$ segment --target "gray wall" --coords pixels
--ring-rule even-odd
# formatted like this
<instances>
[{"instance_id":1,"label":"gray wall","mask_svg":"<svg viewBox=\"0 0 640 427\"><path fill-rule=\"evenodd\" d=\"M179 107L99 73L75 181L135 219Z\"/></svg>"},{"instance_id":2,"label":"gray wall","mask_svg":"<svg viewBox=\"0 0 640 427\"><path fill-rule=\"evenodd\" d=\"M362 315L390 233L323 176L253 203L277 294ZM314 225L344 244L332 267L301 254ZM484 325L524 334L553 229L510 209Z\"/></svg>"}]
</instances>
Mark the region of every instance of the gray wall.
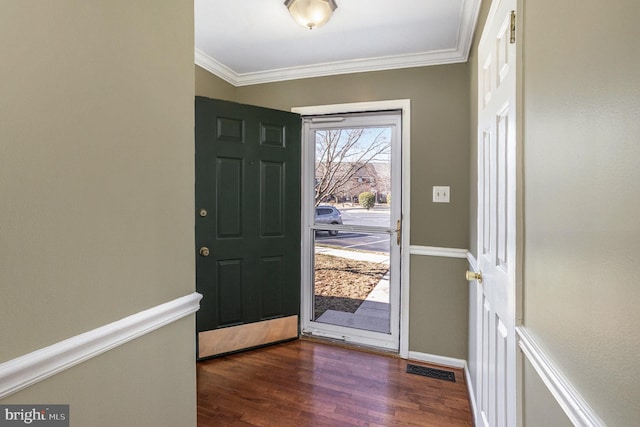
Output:
<instances>
[{"instance_id":1,"label":"gray wall","mask_svg":"<svg viewBox=\"0 0 640 427\"><path fill-rule=\"evenodd\" d=\"M634 426L640 419L640 368L638 364L640 316L640 287L637 283L638 259L640 248L640 31L636 18L640 15L640 3L634 0L603 2L594 0L557 2L549 0L525 3L524 18L524 60L525 254L524 323L539 339L541 344L591 406L609 426Z\"/></svg>"},{"instance_id":2,"label":"gray wall","mask_svg":"<svg viewBox=\"0 0 640 427\"><path fill-rule=\"evenodd\" d=\"M468 194L469 190L468 123L469 112L468 93L469 75L466 63L446 66L438 66L305 79L242 87L237 87L235 101L284 110L302 106L400 99L411 99L411 244L459 248L466 248L468 241ZM410 350L464 359L467 352L467 289L462 261L435 257L411 256L411 271ZM196 94L213 97L227 97L228 92L220 79L212 75L204 76L196 72ZM431 203L432 185L451 185L451 203L447 205ZM450 297L450 311L438 307L432 312L434 294ZM218 96L207 89L221 85L223 89ZM434 328L433 325L447 325L447 333L443 333L443 328Z\"/></svg>"},{"instance_id":3,"label":"gray wall","mask_svg":"<svg viewBox=\"0 0 640 427\"><path fill-rule=\"evenodd\" d=\"M640 3L632 0L607 2L573 0L562 2L541 0L534 2L524 2L522 47L523 51L524 198L524 322L546 353L608 426L635 426L640 418L640 370L638 366L640 313L636 306L640 298L636 277L638 255L640 251L640 170L639 166L640 150L640 31L635 18L640 15ZM526 365L524 381L524 414L527 425L566 425L568 421L544 390L535 371ZM475 69L478 60L472 52L471 95L473 116L476 99ZM471 249L475 250L475 199L471 196ZM475 123L472 117L472 168L475 168ZM490 2L483 2L483 13L487 13ZM470 188L475 188L474 171Z\"/></svg>"},{"instance_id":4,"label":"gray wall","mask_svg":"<svg viewBox=\"0 0 640 427\"><path fill-rule=\"evenodd\" d=\"M0 363L176 298L194 292L193 223L193 4L171 0L150 6L146 1L117 0L97 3L63 0L54 2L3 2L0 17L0 150L0 285L3 293L0 299ZM195 425L194 329L192 316L103 355L1 401L10 402L70 403L72 425Z\"/></svg>"}]
</instances>

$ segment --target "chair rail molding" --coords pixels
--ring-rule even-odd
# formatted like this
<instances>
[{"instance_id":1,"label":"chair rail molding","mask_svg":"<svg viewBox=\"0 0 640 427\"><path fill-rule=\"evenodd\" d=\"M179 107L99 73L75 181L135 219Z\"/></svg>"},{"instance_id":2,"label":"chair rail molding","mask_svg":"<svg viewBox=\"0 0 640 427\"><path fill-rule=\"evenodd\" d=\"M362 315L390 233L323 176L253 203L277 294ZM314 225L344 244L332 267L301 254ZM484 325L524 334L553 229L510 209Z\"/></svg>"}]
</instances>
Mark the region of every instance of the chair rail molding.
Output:
<instances>
[{"instance_id":1,"label":"chair rail molding","mask_svg":"<svg viewBox=\"0 0 640 427\"><path fill-rule=\"evenodd\" d=\"M467 249L463 249L443 247L424 246L416 245L410 245L410 254L413 255L434 256L455 258L459 258L466 259L469 251Z\"/></svg>"},{"instance_id":2,"label":"chair rail molding","mask_svg":"<svg viewBox=\"0 0 640 427\"><path fill-rule=\"evenodd\" d=\"M202 295L195 292L190 294L134 314L100 327L24 355L0 364L0 400L34 384L139 337L196 312L199 308L199 303Z\"/></svg>"},{"instance_id":3,"label":"chair rail molding","mask_svg":"<svg viewBox=\"0 0 640 427\"><path fill-rule=\"evenodd\" d=\"M466 257L470 266L471 270L477 272L479 269L477 260L471 252L467 252L467 256Z\"/></svg>"}]
</instances>

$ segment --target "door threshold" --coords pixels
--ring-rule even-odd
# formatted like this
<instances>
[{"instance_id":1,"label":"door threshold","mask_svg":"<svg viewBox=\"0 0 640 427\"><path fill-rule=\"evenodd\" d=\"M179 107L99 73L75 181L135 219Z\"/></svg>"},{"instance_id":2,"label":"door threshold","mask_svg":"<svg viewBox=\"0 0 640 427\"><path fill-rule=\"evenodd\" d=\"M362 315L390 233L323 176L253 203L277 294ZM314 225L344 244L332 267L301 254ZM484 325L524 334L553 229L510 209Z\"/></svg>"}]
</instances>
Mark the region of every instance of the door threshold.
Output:
<instances>
[{"instance_id":1,"label":"door threshold","mask_svg":"<svg viewBox=\"0 0 640 427\"><path fill-rule=\"evenodd\" d=\"M307 333L302 333L299 338L300 340L320 343L353 350L387 356L389 357L400 358L399 352L398 351L386 349L374 346L370 346L346 341L343 339L338 339L314 335Z\"/></svg>"}]
</instances>

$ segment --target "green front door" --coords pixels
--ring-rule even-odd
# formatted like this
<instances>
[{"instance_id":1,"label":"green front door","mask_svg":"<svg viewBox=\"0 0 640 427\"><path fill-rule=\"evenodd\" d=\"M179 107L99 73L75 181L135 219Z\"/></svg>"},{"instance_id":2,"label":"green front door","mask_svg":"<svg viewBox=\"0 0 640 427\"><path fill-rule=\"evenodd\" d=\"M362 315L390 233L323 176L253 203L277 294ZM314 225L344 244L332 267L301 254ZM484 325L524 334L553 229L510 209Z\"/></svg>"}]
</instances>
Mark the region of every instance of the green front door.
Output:
<instances>
[{"instance_id":1,"label":"green front door","mask_svg":"<svg viewBox=\"0 0 640 427\"><path fill-rule=\"evenodd\" d=\"M301 118L297 114L196 96L195 151L195 215L196 271L197 289L203 296L197 316L198 359L297 337L298 333L298 318L300 303L300 138Z\"/></svg>"}]
</instances>

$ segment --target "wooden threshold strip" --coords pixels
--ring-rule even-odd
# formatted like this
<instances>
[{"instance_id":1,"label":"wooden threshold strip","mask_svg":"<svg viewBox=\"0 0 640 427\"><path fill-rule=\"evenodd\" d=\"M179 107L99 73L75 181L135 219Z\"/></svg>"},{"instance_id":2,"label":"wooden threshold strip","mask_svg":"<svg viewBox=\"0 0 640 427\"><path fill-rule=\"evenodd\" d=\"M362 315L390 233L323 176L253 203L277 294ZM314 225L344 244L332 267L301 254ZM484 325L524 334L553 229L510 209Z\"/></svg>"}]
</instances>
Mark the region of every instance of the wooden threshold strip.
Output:
<instances>
[{"instance_id":1,"label":"wooden threshold strip","mask_svg":"<svg viewBox=\"0 0 640 427\"><path fill-rule=\"evenodd\" d=\"M295 338L298 336L298 315L252 323L202 332L198 333L198 358L203 358L237 351Z\"/></svg>"}]
</instances>

